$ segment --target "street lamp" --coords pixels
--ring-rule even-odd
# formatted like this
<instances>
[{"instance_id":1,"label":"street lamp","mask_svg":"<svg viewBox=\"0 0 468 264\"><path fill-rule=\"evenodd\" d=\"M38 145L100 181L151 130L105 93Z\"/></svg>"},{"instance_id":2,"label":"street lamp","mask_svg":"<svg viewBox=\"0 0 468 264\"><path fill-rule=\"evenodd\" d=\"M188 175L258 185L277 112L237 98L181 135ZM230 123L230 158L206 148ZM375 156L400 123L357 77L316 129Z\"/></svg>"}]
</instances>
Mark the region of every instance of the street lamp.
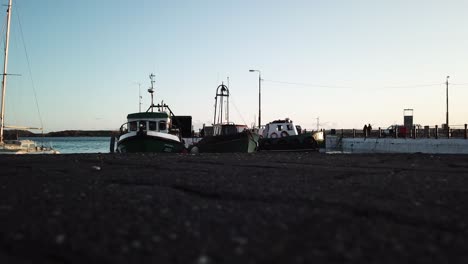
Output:
<instances>
[{"instance_id":1,"label":"street lamp","mask_svg":"<svg viewBox=\"0 0 468 264\"><path fill-rule=\"evenodd\" d=\"M261 75L261 71L259 70L255 70L251 69L251 70L248 71L251 72L258 72L259 76L259 85L258 83L259 89L259 105L258 122L258 126L260 130L261 124L261 80L262 82Z\"/></svg>"},{"instance_id":2,"label":"street lamp","mask_svg":"<svg viewBox=\"0 0 468 264\"><path fill-rule=\"evenodd\" d=\"M448 80L450 76L447 76L446 79L446 121L447 135L449 132L449 112L448 103L449 105L448 98Z\"/></svg>"}]
</instances>

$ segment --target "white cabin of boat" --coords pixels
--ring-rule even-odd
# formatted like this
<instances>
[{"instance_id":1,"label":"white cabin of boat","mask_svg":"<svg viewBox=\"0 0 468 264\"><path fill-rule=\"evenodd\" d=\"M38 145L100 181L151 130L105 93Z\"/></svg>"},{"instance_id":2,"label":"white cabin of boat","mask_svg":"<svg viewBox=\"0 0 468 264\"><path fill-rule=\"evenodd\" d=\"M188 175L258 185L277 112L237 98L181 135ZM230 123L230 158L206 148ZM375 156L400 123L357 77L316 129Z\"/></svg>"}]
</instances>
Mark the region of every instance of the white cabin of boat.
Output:
<instances>
[{"instance_id":1,"label":"white cabin of boat","mask_svg":"<svg viewBox=\"0 0 468 264\"><path fill-rule=\"evenodd\" d=\"M300 126L296 126L292 123L294 122L288 118L287 118L280 120L276 120L265 125L265 127L262 132L262 136L265 138L274 138L298 135L300 134L302 130Z\"/></svg>"},{"instance_id":2,"label":"white cabin of boat","mask_svg":"<svg viewBox=\"0 0 468 264\"><path fill-rule=\"evenodd\" d=\"M169 129L171 120L168 113L164 112L141 112L137 113L127 114L127 123L121 126L121 133L144 131L152 131L164 133L169 133L174 132Z\"/></svg>"},{"instance_id":3,"label":"white cabin of boat","mask_svg":"<svg viewBox=\"0 0 468 264\"><path fill-rule=\"evenodd\" d=\"M37 147L34 141L30 140L5 140L3 146L5 149L9 149L20 150L28 152L35 151L37 150Z\"/></svg>"}]
</instances>

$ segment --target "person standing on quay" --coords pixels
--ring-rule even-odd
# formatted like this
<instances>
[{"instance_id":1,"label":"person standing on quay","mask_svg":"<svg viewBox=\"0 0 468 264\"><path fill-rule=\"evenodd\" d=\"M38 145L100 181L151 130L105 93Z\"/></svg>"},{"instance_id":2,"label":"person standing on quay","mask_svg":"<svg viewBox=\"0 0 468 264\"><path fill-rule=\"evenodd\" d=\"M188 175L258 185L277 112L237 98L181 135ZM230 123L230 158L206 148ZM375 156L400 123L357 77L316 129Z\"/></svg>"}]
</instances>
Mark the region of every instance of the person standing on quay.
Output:
<instances>
[{"instance_id":1,"label":"person standing on quay","mask_svg":"<svg viewBox=\"0 0 468 264\"><path fill-rule=\"evenodd\" d=\"M372 129L372 127L370 123L369 123L367 127L368 131L367 136L370 137Z\"/></svg>"},{"instance_id":2,"label":"person standing on quay","mask_svg":"<svg viewBox=\"0 0 468 264\"><path fill-rule=\"evenodd\" d=\"M367 125L364 125L363 129L363 133L365 138L367 137L368 128Z\"/></svg>"}]
</instances>

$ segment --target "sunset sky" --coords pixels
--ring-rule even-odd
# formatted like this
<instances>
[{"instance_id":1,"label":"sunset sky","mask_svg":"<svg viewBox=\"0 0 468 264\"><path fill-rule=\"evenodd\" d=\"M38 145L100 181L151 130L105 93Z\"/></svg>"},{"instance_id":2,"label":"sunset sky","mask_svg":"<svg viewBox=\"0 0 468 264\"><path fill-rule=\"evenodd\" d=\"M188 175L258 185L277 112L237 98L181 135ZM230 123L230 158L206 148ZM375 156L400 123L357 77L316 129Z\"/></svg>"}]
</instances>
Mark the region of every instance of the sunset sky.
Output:
<instances>
[{"instance_id":1,"label":"sunset sky","mask_svg":"<svg viewBox=\"0 0 468 264\"><path fill-rule=\"evenodd\" d=\"M262 123L288 117L304 128L316 128L318 116L321 128L359 128L370 122L374 128L403 123L403 108L413 108L415 124L435 126L445 123L446 92L445 81L449 74L450 125L454 127L468 123L468 44L468 1L460 0L391 0L341 0L314 1L241 0L231 1L218 0L180 1L137 0L131 1L107 0L13 0L9 73L22 75L8 77L6 124L40 126L32 85L34 85L44 126L47 131L74 129L118 129L129 113L138 111L139 82L145 110L149 105L150 97L146 90L150 84L148 76L153 72L156 76L156 102L165 101L177 115L192 115L195 129L212 122L216 87L229 77L231 96L231 121L250 126L258 119L258 74L249 72L249 68L262 72ZM7 1L1 0L3 41Z\"/></svg>"}]
</instances>

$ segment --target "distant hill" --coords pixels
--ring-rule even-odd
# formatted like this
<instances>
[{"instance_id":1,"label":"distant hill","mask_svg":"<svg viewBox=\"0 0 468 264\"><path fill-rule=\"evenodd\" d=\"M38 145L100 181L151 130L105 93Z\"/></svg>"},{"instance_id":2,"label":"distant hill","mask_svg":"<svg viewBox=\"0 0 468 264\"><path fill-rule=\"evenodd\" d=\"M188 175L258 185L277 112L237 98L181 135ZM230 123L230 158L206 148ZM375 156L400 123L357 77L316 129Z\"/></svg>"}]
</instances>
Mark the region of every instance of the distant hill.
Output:
<instances>
[{"instance_id":1,"label":"distant hill","mask_svg":"<svg viewBox=\"0 0 468 264\"><path fill-rule=\"evenodd\" d=\"M104 130L65 130L67 131L50 132L46 134L45 135L45 136L50 137L109 137L118 135L118 131Z\"/></svg>"},{"instance_id":2,"label":"distant hill","mask_svg":"<svg viewBox=\"0 0 468 264\"><path fill-rule=\"evenodd\" d=\"M4 130L5 139L14 139L18 137L38 137L42 136L49 137L109 137L118 135L118 131L106 130L71 130L52 132L42 134L40 133L35 133L25 130Z\"/></svg>"},{"instance_id":3,"label":"distant hill","mask_svg":"<svg viewBox=\"0 0 468 264\"><path fill-rule=\"evenodd\" d=\"M4 139L9 140L13 139L17 139L19 137L34 137L37 135L27 130L4 130Z\"/></svg>"}]
</instances>

